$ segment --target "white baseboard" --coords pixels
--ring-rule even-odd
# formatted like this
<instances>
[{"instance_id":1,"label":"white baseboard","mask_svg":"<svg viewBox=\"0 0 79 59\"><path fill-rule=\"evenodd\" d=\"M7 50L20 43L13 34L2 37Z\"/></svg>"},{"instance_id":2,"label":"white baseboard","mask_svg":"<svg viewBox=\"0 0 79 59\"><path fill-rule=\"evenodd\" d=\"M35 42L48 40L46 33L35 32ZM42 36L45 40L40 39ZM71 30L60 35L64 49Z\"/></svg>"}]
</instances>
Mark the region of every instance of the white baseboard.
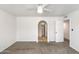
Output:
<instances>
[{"instance_id":1,"label":"white baseboard","mask_svg":"<svg viewBox=\"0 0 79 59\"><path fill-rule=\"evenodd\" d=\"M36 41L15 41L18 42L38 42Z\"/></svg>"},{"instance_id":2,"label":"white baseboard","mask_svg":"<svg viewBox=\"0 0 79 59\"><path fill-rule=\"evenodd\" d=\"M9 47L15 43L14 41L13 43L12 43L6 47L0 50L0 52L1 52Z\"/></svg>"},{"instance_id":3,"label":"white baseboard","mask_svg":"<svg viewBox=\"0 0 79 59\"><path fill-rule=\"evenodd\" d=\"M79 51L79 49L71 45L70 46L70 47L77 51L78 53Z\"/></svg>"}]
</instances>

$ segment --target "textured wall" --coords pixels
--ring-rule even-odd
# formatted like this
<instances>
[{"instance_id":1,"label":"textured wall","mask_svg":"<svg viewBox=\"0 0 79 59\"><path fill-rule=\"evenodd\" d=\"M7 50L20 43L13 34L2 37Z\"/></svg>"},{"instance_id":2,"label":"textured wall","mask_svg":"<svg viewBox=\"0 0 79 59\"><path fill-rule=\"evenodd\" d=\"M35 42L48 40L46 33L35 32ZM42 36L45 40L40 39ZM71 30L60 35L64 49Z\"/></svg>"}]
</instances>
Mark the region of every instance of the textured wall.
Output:
<instances>
[{"instance_id":1,"label":"textured wall","mask_svg":"<svg viewBox=\"0 0 79 59\"><path fill-rule=\"evenodd\" d=\"M70 20L70 46L78 51L79 51L79 10L73 12L69 14L68 13L68 17ZM73 32L72 30L73 28Z\"/></svg>"},{"instance_id":2,"label":"textured wall","mask_svg":"<svg viewBox=\"0 0 79 59\"><path fill-rule=\"evenodd\" d=\"M16 18L13 16L1 10L0 11L0 51L2 51L7 48L11 45L16 41Z\"/></svg>"},{"instance_id":3,"label":"textured wall","mask_svg":"<svg viewBox=\"0 0 79 59\"><path fill-rule=\"evenodd\" d=\"M56 23L57 21L55 20L59 20L62 21L62 17L17 17L17 41L37 41L38 43L38 24L41 20L45 20L47 22L48 26L48 41L56 41ZM62 29L57 33L61 35L58 36L61 38L57 38L57 42L61 42L60 41L62 42L63 40L62 36L63 38L63 29ZM63 28L63 23L63 22L59 24L60 26L58 29ZM61 32L60 33L60 31L61 31ZM61 25L62 25L62 26L61 26Z\"/></svg>"}]
</instances>

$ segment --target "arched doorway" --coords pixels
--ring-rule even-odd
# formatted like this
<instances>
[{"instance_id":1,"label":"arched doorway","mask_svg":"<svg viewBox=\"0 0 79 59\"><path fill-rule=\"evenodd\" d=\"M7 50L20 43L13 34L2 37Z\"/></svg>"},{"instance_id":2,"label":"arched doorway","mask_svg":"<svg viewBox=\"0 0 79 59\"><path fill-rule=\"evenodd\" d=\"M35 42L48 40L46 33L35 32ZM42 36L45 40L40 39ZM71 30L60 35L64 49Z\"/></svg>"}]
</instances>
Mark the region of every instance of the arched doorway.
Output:
<instances>
[{"instance_id":1,"label":"arched doorway","mask_svg":"<svg viewBox=\"0 0 79 59\"><path fill-rule=\"evenodd\" d=\"M38 27L38 42L48 42L47 39L47 22L42 20L42 21L39 22Z\"/></svg>"}]
</instances>

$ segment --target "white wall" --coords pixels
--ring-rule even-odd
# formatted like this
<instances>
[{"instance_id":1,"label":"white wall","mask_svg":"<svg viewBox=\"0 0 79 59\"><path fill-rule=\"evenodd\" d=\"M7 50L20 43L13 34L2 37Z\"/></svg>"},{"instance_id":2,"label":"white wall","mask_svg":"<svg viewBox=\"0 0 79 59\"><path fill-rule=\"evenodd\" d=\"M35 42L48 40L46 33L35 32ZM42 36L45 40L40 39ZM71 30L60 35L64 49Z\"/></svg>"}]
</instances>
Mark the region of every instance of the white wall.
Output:
<instances>
[{"instance_id":1,"label":"white wall","mask_svg":"<svg viewBox=\"0 0 79 59\"><path fill-rule=\"evenodd\" d=\"M69 25L69 20L65 20L64 23L64 38L69 40L69 28L70 30Z\"/></svg>"},{"instance_id":2,"label":"white wall","mask_svg":"<svg viewBox=\"0 0 79 59\"><path fill-rule=\"evenodd\" d=\"M71 47L77 50L78 52L79 50L79 10L77 11L75 11L69 14L68 15L69 20L70 18L70 47ZM71 30L72 28L73 30L74 31Z\"/></svg>"},{"instance_id":3,"label":"white wall","mask_svg":"<svg viewBox=\"0 0 79 59\"><path fill-rule=\"evenodd\" d=\"M37 41L38 43L38 22L42 20L45 20L48 24L48 41L55 41L56 39L56 20L60 20L61 19L62 21L62 17L17 17L17 41ZM56 40L59 42L63 40L62 37L60 40ZM62 32L61 34L63 34ZM61 27L62 27L62 26L61 25Z\"/></svg>"},{"instance_id":4,"label":"white wall","mask_svg":"<svg viewBox=\"0 0 79 59\"><path fill-rule=\"evenodd\" d=\"M10 15L10 14L5 12L1 10L0 11L0 51L2 51L7 48L15 42L16 38L16 32L15 34L16 30L16 22L15 17Z\"/></svg>"}]
</instances>

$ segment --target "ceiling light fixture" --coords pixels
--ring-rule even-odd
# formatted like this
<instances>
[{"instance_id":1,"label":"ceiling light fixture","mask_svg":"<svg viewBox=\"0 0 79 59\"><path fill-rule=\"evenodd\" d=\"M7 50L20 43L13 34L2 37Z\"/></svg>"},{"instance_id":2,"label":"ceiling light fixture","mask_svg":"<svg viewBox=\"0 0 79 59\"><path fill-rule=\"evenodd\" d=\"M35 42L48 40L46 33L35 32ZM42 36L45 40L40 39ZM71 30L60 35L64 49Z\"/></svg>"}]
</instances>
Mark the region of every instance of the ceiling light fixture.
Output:
<instances>
[{"instance_id":1,"label":"ceiling light fixture","mask_svg":"<svg viewBox=\"0 0 79 59\"><path fill-rule=\"evenodd\" d=\"M41 13L39 14L43 13L43 8L40 6L38 6L37 11L37 13Z\"/></svg>"}]
</instances>

